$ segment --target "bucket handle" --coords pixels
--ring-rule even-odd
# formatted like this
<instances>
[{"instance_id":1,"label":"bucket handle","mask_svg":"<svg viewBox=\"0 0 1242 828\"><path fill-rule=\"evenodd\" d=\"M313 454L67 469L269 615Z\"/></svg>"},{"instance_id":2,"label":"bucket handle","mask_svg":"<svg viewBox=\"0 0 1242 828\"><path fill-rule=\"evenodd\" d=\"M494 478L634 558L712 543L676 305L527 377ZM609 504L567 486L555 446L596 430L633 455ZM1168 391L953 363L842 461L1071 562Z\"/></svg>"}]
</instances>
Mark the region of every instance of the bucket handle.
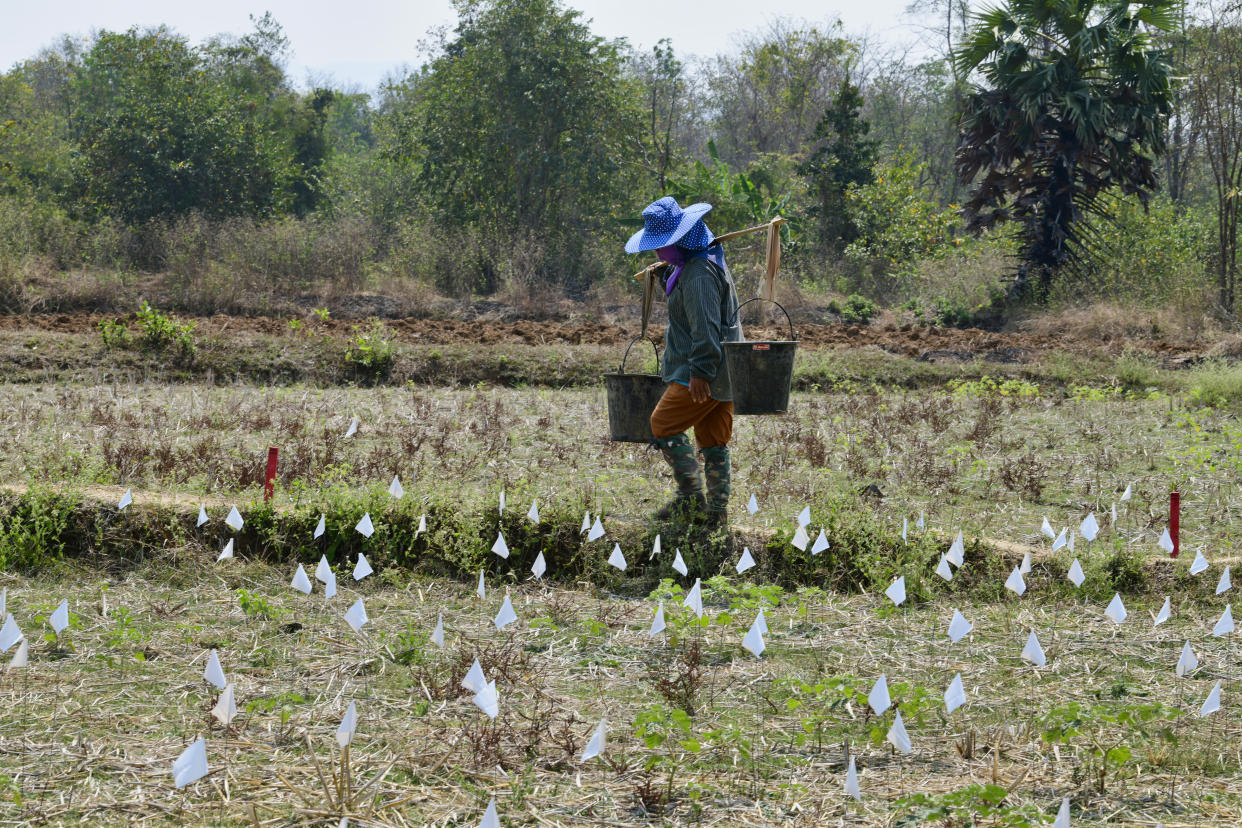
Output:
<instances>
[{"instance_id":1,"label":"bucket handle","mask_svg":"<svg viewBox=\"0 0 1242 828\"><path fill-rule=\"evenodd\" d=\"M618 374L625 374L625 365L631 350L634 344L641 340L649 341L652 345L656 360L656 372L659 373L660 369L660 356L657 344L654 339L643 335L640 335L631 340L624 355L618 370Z\"/></svg>"},{"instance_id":2,"label":"bucket handle","mask_svg":"<svg viewBox=\"0 0 1242 828\"><path fill-rule=\"evenodd\" d=\"M741 309L752 302L759 301L765 301L770 302L778 307L786 317L790 332L790 342L799 340L792 324L792 320L787 311L782 305L774 300L761 297L755 297L742 303L738 306L737 310L730 321L730 327L737 323L740 317Z\"/></svg>"}]
</instances>

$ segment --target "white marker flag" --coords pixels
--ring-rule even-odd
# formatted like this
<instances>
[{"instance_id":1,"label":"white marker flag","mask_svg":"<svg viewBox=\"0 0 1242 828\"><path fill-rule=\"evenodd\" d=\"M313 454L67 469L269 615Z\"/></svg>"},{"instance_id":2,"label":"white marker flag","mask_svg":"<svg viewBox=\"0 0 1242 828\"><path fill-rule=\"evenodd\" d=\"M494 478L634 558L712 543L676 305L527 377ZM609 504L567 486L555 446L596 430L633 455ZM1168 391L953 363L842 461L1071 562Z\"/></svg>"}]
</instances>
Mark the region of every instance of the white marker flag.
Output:
<instances>
[{"instance_id":1,"label":"white marker flag","mask_svg":"<svg viewBox=\"0 0 1242 828\"><path fill-rule=\"evenodd\" d=\"M502 516L506 507L506 492L502 489L499 494L499 512Z\"/></svg>"},{"instance_id":2,"label":"white marker flag","mask_svg":"<svg viewBox=\"0 0 1242 828\"><path fill-rule=\"evenodd\" d=\"M1026 590L1026 585L1019 568L1015 567L1005 582L1004 586L1015 593L1019 596L1023 595Z\"/></svg>"},{"instance_id":3,"label":"white marker flag","mask_svg":"<svg viewBox=\"0 0 1242 828\"><path fill-rule=\"evenodd\" d=\"M64 599L50 617L49 622L57 636L69 626L69 616L67 599Z\"/></svg>"},{"instance_id":4,"label":"white marker flag","mask_svg":"<svg viewBox=\"0 0 1242 828\"><path fill-rule=\"evenodd\" d=\"M1166 552L1171 554L1174 548L1170 532L1167 528L1162 531L1162 533L1158 541L1158 546Z\"/></svg>"},{"instance_id":5,"label":"white marker flag","mask_svg":"<svg viewBox=\"0 0 1242 828\"><path fill-rule=\"evenodd\" d=\"M580 534L586 533L590 530L591 526L591 519L590 515L589 510L584 514L584 516L580 530Z\"/></svg>"},{"instance_id":6,"label":"white marker flag","mask_svg":"<svg viewBox=\"0 0 1242 828\"><path fill-rule=\"evenodd\" d=\"M373 569L366 558L364 553L360 553L353 572L353 577L355 581L361 580L373 573Z\"/></svg>"},{"instance_id":7,"label":"white marker flag","mask_svg":"<svg viewBox=\"0 0 1242 828\"><path fill-rule=\"evenodd\" d=\"M517 616L511 602L510 597L506 595L497 616L494 620L494 624L498 630L502 629L509 624L517 621Z\"/></svg>"},{"instance_id":8,"label":"white marker flag","mask_svg":"<svg viewBox=\"0 0 1242 828\"><path fill-rule=\"evenodd\" d=\"M887 684L886 675L882 674L875 682L867 697L869 704L876 716L882 715L891 705L891 700Z\"/></svg>"},{"instance_id":9,"label":"white marker flag","mask_svg":"<svg viewBox=\"0 0 1242 828\"><path fill-rule=\"evenodd\" d=\"M761 657L766 647L765 643L762 636L762 619L760 611L743 639L742 646L756 657Z\"/></svg>"},{"instance_id":10,"label":"white marker flag","mask_svg":"<svg viewBox=\"0 0 1242 828\"><path fill-rule=\"evenodd\" d=\"M16 650L14 657L10 663L10 668L23 668L28 666L28 657L29 647L28 640L23 639Z\"/></svg>"},{"instance_id":11,"label":"white marker flag","mask_svg":"<svg viewBox=\"0 0 1242 828\"><path fill-rule=\"evenodd\" d=\"M756 565L748 547L745 547L741 557L735 567L736 572L740 575Z\"/></svg>"},{"instance_id":12,"label":"white marker flag","mask_svg":"<svg viewBox=\"0 0 1242 828\"><path fill-rule=\"evenodd\" d=\"M356 731L358 716L355 703L351 701L336 733L336 740L339 746L343 748L351 743Z\"/></svg>"},{"instance_id":13,"label":"white marker flag","mask_svg":"<svg viewBox=\"0 0 1242 828\"><path fill-rule=\"evenodd\" d=\"M803 527L809 525L811 518L811 513L808 505L800 513L797 518L798 526Z\"/></svg>"},{"instance_id":14,"label":"white marker flag","mask_svg":"<svg viewBox=\"0 0 1242 828\"><path fill-rule=\"evenodd\" d=\"M1186 641L1176 666L1175 672L1178 677L1183 677L1189 672L1193 670L1199 665L1199 661L1190 646L1189 641Z\"/></svg>"},{"instance_id":15,"label":"white marker flag","mask_svg":"<svg viewBox=\"0 0 1242 828\"><path fill-rule=\"evenodd\" d=\"M315 571L315 577L322 583L327 583L332 573L331 568L326 558L326 555L321 555Z\"/></svg>"},{"instance_id":16,"label":"white marker flag","mask_svg":"<svg viewBox=\"0 0 1242 828\"><path fill-rule=\"evenodd\" d=\"M799 525L796 530L794 535L791 541L791 545L802 551L806 551L807 547L810 542L810 539L804 526Z\"/></svg>"},{"instance_id":17,"label":"white marker flag","mask_svg":"<svg viewBox=\"0 0 1242 828\"><path fill-rule=\"evenodd\" d=\"M916 528L921 529L925 528L925 524L923 511L921 511L918 519L916 522Z\"/></svg>"},{"instance_id":18,"label":"white marker flag","mask_svg":"<svg viewBox=\"0 0 1242 828\"><path fill-rule=\"evenodd\" d=\"M223 690L226 686L227 682L219 659L217 650L211 649L204 671L203 676L205 680L219 689Z\"/></svg>"},{"instance_id":19,"label":"white marker flag","mask_svg":"<svg viewBox=\"0 0 1242 828\"><path fill-rule=\"evenodd\" d=\"M536 579L541 579L546 571L546 561L543 552L540 550L532 566L531 571Z\"/></svg>"},{"instance_id":20,"label":"white marker flag","mask_svg":"<svg viewBox=\"0 0 1242 828\"><path fill-rule=\"evenodd\" d=\"M1089 542L1093 541L1097 536L1099 531L1099 525L1093 513L1090 513L1083 521L1079 528L1080 534Z\"/></svg>"},{"instance_id":21,"label":"white marker flag","mask_svg":"<svg viewBox=\"0 0 1242 828\"><path fill-rule=\"evenodd\" d=\"M538 508L538 504L537 500L533 500L530 508L526 516L528 520L534 524L538 524L540 521L540 514Z\"/></svg>"},{"instance_id":22,"label":"white marker flag","mask_svg":"<svg viewBox=\"0 0 1242 828\"><path fill-rule=\"evenodd\" d=\"M234 556L234 539L230 538L226 543L215 561L218 562L235 557Z\"/></svg>"},{"instance_id":23,"label":"white marker flag","mask_svg":"<svg viewBox=\"0 0 1242 828\"><path fill-rule=\"evenodd\" d=\"M510 551L502 532L498 532L497 538L491 547L491 551L498 556L505 559L509 557Z\"/></svg>"},{"instance_id":24,"label":"white marker flag","mask_svg":"<svg viewBox=\"0 0 1242 828\"><path fill-rule=\"evenodd\" d=\"M419 534L427 532L426 514L422 514L420 517L419 524L416 530L415 537L417 538Z\"/></svg>"},{"instance_id":25,"label":"white marker flag","mask_svg":"<svg viewBox=\"0 0 1242 828\"><path fill-rule=\"evenodd\" d=\"M179 789L198 780L207 774L208 770L205 740L201 737L183 751L173 765L172 772L175 788Z\"/></svg>"},{"instance_id":26,"label":"white marker flag","mask_svg":"<svg viewBox=\"0 0 1242 828\"><path fill-rule=\"evenodd\" d=\"M1123 493L1119 499L1122 503L1131 499L1132 493L1132 485L1129 483Z\"/></svg>"},{"instance_id":27,"label":"white marker flag","mask_svg":"<svg viewBox=\"0 0 1242 828\"><path fill-rule=\"evenodd\" d=\"M847 796L851 796L857 801L861 801L861 794L857 774L855 759L851 754L849 759L845 787L845 792Z\"/></svg>"},{"instance_id":28,"label":"white marker flag","mask_svg":"<svg viewBox=\"0 0 1242 828\"><path fill-rule=\"evenodd\" d=\"M907 517L903 516L902 521L902 539L904 543L908 542L908 521Z\"/></svg>"},{"instance_id":29,"label":"white marker flag","mask_svg":"<svg viewBox=\"0 0 1242 828\"><path fill-rule=\"evenodd\" d=\"M370 517L369 512L366 512L355 527L357 532L368 538L372 536L374 532L374 526Z\"/></svg>"},{"instance_id":30,"label":"white marker flag","mask_svg":"<svg viewBox=\"0 0 1242 828\"><path fill-rule=\"evenodd\" d=\"M830 544L826 536L825 532L821 529L812 547L811 552L814 555L818 555L830 548Z\"/></svg>"},{"instance_id":31,"label":"white marker flag","mask_svg":"<svg viewBox=\"0 0 1242 828\"><path fill-rule=\"evenodd\" d=\"M306 595L310 594L312 587L311 583L303 566L299 564L291 583L292 588Z\"/></svg>"},{"instance_id":32,"label":"white marker flag","mask_svg":"<svg viewBox=\"0 0 1242 828\"><path fill-rule=\"evenodd\" d=\"M1085 578L1085 574L1079 561L1076 557L1070 567L1067 576L1069 580L1073 583L1076 588L1081 586Z\"/></svg>"},{"instance_id":33,"label":"white marker flag","mask_svg":"<svg viewBox=\"0 0 1242 828\"><path fill-rule=\"evenodd\" d=\"M946 581L950 581L953 577L953 571L949 565L946 557L942 555L936 567L935 573Z\"/></svg>"},{"instance_id":34,"label":"white marker flag","mask_svg":"<svg viewBox=\"0 0 1242 828\"><path fill-rule=\"evenodd\" d=\"M955 609L948 629L948 635L952 643L956 643L973 630L973 625L961 614L959 610Z\"/></svg>"},{"instance_id":35,"label":"white marker flag","mask_svg":"<svg viewBox=\"0 0 1242 828\"><path fill-rule=\"evenodd\" d=\"M350 423L344 436L346 440L357 433L359 422L356 416L352 418Z\"/></svg>"},{"instance_id":36,"label":"white marker flag","mask_svg":"<svg viewBox=\"0 0 1242 828\"><path fill-rule=\"evenodd\" d=\"M701 618L704 613L701 594L701 579L697 578L695 582L682 604L696 613L696 617Z\"/></svg>"},{"instance_id":37,"label":"white marker flag","mask_svg":"<svg viewBox=\"0 0 1242 828\"><path fill-rule=\"evenodd\" d=\"M586 747L580 761L584 763L591 759L601 755L605 749L606 743L606 716L600 722L593 734Z\"/></svg>"},{"instance_id":38,"label":"white marker flag","mask_svg":"<svg viewBox=\"0 0 1242 828\"><path fill-rule=\"evenodd\" d=\"M1214 627L1213 632L1213 636L1220 637L1234 632L1235 626L1231 610L1231 605L1227 604L1226 608L1222 615ZM1 646L0 649L6 649Z\"/></svg>"},{"instance_id":39,"label":"white marker flag","mask_svg":"<svg viewBox=\"0 0 1242 828\"><path fill-rule=\"evenodd\" d=\"M947 713L951 714L966 702L966 698L963 687L960 673L957 673L945 692L944 699Z\"/></svg>"},{"instance_id":40,"label":"white marker flag","mask_svg":"<svg viewBox=\"0 0 1242 828\"><path fill-rule=\"evenodd\" d=\"M594 541L604 536L605 532L600 519L598 515L597 515L592 526L591 527L587 537L587 541Z\"/></svg>"},{"instance_id":41,"label":"white marker flag","mask_svg":"<svg viewBox=\"0 0 1242 828\"><path fill-rule=\"evenodd\" d=\"M498 696L495 681L490 682L474 696L473 703L490 718L494 719L498 714Z\"/></svg>"},{"instance_id":42,"label":"white marker flag","mask_svg":"<svg viewBox=\"0 0 1242 828\"><path fill-rule=\"evenodd\" d=\"M1050 539L1055 539L1056 533L1045 515L1043 518L1041 529L1041 533L1045 535Z\"/></svg>"},{"instance_id":43,"label":"white marker flag","mask_svg":"<svg viewBox=\"0 0 1242 828\"><path fill-rule=\"evenodd\" d=\"M23 634L11 613L9 613L0 631L0 652L6 652L11 647L23 638Z\"/></svg>"},{"instance_id":44,"label":"white marker flag","mask_svg":"<svg viewBox=\"0 0 1242 828\"><path fill-rule=\"evenodd\" d=\"M1022 659L1032 664L1037 667L1042 668L1046 666L1046 659L1044 651L1038 640L1033 629L1021 654Z\"/></svg>"},{"instance_id":45,"label":"white marker flag","mask_svg":"<svg viewBox=\"0 0 1242 828\"><path fill-rule=\"evenodd\" d=\"M1054 822L1052 828L1071 828L1070 815L1070 801L1068 797L1064 797Z\"/></svg>"},{"instance_id":46,"label":"white marker flag","mask_svg":"<svg viewBox=\"0 0 1242 828\"><path fill-rule=\"evenodd\" d=\"M329 577L325 585L324 596L325 600L329 600L335 596L337 592L337 582L335 574L329 569Z\"/></svg>"},{"instance_id":47,"label":"white marker flag","mask_svg":"<svg viewBox=\"0 0 1242 828\"><path fill-rule=\"evenodd\" d=\"M476 693L485 687L487 682L477 657L468 671L461 684L464 689Z\"/></svg>"},{"instance_id":48,"label":"white marker flag","mask_svg":"<svg viewBox=\"0 0 1242 828\"><path fill-rule=\"evenodd\" d=\"M1120 624L1124 622L1128 614L1120 597L1119 593L1115 593L1114 597L1108 605L1105 612L1106 616L1116 624Z\"/></svg>"},{"instance_id":49,"label":"white marker flag","mask_svg":"<svg viewBox=\"0 0 1242 828\"><path fill-rule=\"evenodd\" d=\"M621 571L625 571L627 567L627 563L620 547L619 544L614 544L614 548L611 553L608 559L608 564Z\"/></svg>"},{"instance_id":50,"label":"white marker flag","mask_svg":"<svg viewBox=\"0 0 1242 828\"><path fill-rule=\"evenodd\" d=\"M906 599L906 592L904 576L900 576L885 590L885 594L896 606L900 606Z\"/></svg>"},{"instance_id":51,"label":"white marker flag","mask_svg":"<svg viewBox=\"0 0 1242 828\"><path fill-rule=\"evenodd\" d=\"M118 503L118 510L122 510L132 504L132 489L127 489Z\"/></svg>"},{"instance_id":52,"label":"white marker flag","mask_svg":"<svg viewBox=\"0 0 1242 828\"><path fill-rule=\"evenodd\" d=\"M752 492L747 504L747 509L749 514L754 515L759 509L756 497Z\"/></svg>"},{"instance_id":53,"label":"white marker flag","mask_svg":"<svg viewBox=\"0 0 1242 828\"><path fill-rule=\"evenodd\" d=\"M438 616L437 623L429 639L438 647L443 649L444 645L444 636L445 634L443 620L443 614L441 610Z\"/></svg>"},{"instance_id":54,"label":"white marker flag","mask_svg":"<svg viewBox=\"0 0 1242 828\"><path fill-rule=\"evenodd\" d=\"M1220 594L1231 589L1230 567L1226 566L1216 588L1216 594Z\"/></svg>"},{"instance_id":55,"label":"white marker flag","mask_svg":"<svg viewBox=\"0 0 1242 828\"><path fill-rule=\"evenodd\" d=\"M203 505L200 504L200 507L196 523L196 527L200 527L208 522L208 516Z\"/></svg>"},{"instance_id":56,"label":"white marker flag","mask_svg":"<svg viewBox=\"0 0 1242 828\"><path fill-rule=\"evenodd\" d=\"M1054 540L1052 548L1052 551L1057 551L1067 545L1067 529L1063 528Z\"/></svg>"},{"instance_id":57,"label":"white marker flag","mask_svg":"<svg viewBox=\"0 0 1242 828\"><path fill-rule=\"evenodd\" d=\"M957 536L951 545L949 550L945 557L948 561L958 567L961 567L964 563L964 541L962 532L959 530Z\"/></svg>"},{"instance_id":58,"label":"white marker flag","mask_svg":"<svg viewBox=\"0 0 1242 828\"><path fill-rule=\"evenodd\" d=\"M895 715L895 719L886 736L887 740L900 752L908 755L912 749L911 741L905 727L899 709Z\"/></svg>"},{"instance_id":59,"label":"white marker flag","mask_svg":"<svg viewBox=\"0 0 1242 828\"><path fill-rule=\"evenodd\" d=\"M404 490L398 476L395 474L388 488L388 492L394 499L401 499L404 495Z\"/></svg>"},{"instance_id":60,"label":"white marker flag","mask_svg":"<svg viewBox=\"0 0 1242 828\"><path fill-rule=\"evenodd\" d=\"M483 570L480 570L479 579L476 591L477 596L483 600L486 596L486 592L484 574Z\"/></svg>"},{"instance_id":61,"label":"white marker flag","mask_svg":"<svg viewBox=\"0 0 1242 828\"><path fill-rule=\"evenodd\" d=\"M657 534L654 541L652 550L649 556L649 560L652 560L661 554L662 549L661 542L661 536Z\"/></svg>"},{"instance_id":62,"label":"white marker flag","mask_svg":"<svg viewBox=\"0 0 1242 828\"><path fill-rule=\"evenodd\" d=\"M369 621L362 599L360 597L351 608L345 613L344 618L355 633L359 632L362 627Z\"/></svg>"},{"instance_id":63,"label":"white marker flag","mask_svg":"<svg viewBox=\"0 0 1242 828\"><path fill-rule=\"evenodd\" d=\"M679 549L676 552L672 566L672 568L683 576L688 576L688 568Z\"/></svg>"},{"instance_id":64,"label":"white marker flag","mask_svg":"<svg viewBox=\"0 0 1242 828\"><path fill-rule=\"evenodd\" d=\"M238 711L235 702L235 693L233 684L229 683L222 692L216 704L211 711L212 715L223 725L228 726L236 716Z\"/></svg>"},{"instance_id":65,"label":"white marker flag","mask_svg":"<svg viewBox=\"0 0 1242 828\"><path fill-rule=\"evenodd\" d=\"M316 540L323 535L326 529L326 516L322 512L319 520L313 532L312 539Z\"/></svg>"},{"instance_id":66,"label":"white marker flag","mask_svg":"<svg viewBox=\"0 0 1242 828\"><path fill-rule=\"evenodd\" d=\"M231 508L225 520L226 525L230 527L235 532L240 531L244 524L242 517L235 504Z\"/></svg>"},{"instance_id":67,"label":"white marker flag","mask_svg":"<svg viewBox=\"0 0 1242 828\"><path fill-rule=\"evenodd\" d=\"M665 627L664 608L663 602L660 602L655 613L649 632L649 638L653 638L656 635L664 631Z\"/></svg>"},{"instance_id":68,"label":"white marker flag","mask_svg":"<svg viewBox=\"0 0 1242 828\"><path fill-rule=\"evenodd\" d=\"M1019 566L1019 571L1024 575L1028 574L1031 570L1032 564L1029 552L1025 552L1022 560Z\"/></svg>"},{"instance_id":69,"label":"white marker flag","mask_svg":"<svg viewBox=\"0 0 1242 828\"><path fill-rule=\"evenodd\" d=\"M1199 717L1203 718L1210 714L1219 710L1221 706L1220 698L1221 686L1221 680L1217 680L1200 710Z\"/></svg>"},{"instance_id":70,"label":"white marker flag","mask_svg":"<svg viewBox=\"0 0 1242 828\"><path fill-rule=\"evenodd\" d=\"M489 802L482 820L477 828L502 828L498 818L494 796Z\"/></svg>"},{"instance_id":71,"label":"white marker flag","mask_svg":"<svg viewBox=\"0 0 1242 828\"><path fill-rule=\"evenodd\" d=\"M1168 620L1171 614L1171 603L1170 599L1167 595L1159 612L1155 618L1153 626L1156 627Z\"/></svg>"}]
</instances>

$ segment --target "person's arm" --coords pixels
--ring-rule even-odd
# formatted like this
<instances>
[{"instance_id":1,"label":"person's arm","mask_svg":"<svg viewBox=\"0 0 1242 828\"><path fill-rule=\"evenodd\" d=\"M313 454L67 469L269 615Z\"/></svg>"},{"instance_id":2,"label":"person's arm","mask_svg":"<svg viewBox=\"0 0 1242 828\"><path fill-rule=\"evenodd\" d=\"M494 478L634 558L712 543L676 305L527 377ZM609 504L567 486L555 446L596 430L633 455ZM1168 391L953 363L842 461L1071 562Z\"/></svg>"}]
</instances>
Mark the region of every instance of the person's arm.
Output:
<instances>
[{"instance_id":1,"label":"person's arm","mask_svg":"<svg viewBox=\"0 0 1242 828\"><path fill-rule=\"evenodd\" d=\"M705 262L695 262L692 271L683 274L677 289L686 292L682 297L692 340L688 359L691 374L690 395L693 402L700 403L709 399L709 384L716 376L723 356L720 285Z\"/></svg>"}]
</instances>

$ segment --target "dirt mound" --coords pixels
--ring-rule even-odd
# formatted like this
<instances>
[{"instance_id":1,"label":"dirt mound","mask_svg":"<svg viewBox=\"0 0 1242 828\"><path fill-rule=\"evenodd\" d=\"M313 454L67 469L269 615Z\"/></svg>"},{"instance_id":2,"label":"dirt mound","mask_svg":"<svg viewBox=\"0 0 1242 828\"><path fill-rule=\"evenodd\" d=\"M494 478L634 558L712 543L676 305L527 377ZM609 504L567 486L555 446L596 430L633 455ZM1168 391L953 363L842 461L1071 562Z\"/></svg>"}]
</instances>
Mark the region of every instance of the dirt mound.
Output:
<instances>
[{"instance_id":1,"label":"dirt mound","mask_svg":"<svg viewBox=\"0 0 1242 828\"><path fill-rule=\"evenodd\" d=\"M796 327L799 341L806 348L855 348L873 346L897 355L927 361L985 359L1002 363L1029 362L1050 349L1111 352L1119 347L1114 343L1043 332L994 332L977 329L955 329L891 323L878 325L829 324L803 324ZM637 334L637 325L627 326L592 321L404 318L384 321L397 340L409 344L442 345L624 345ZM208 338L235 335L349 337L366 324L353 320L311 318L294 320L279 317L220 315L195 319L197 334ZM45 315L0 315L0 331L39 331L68 334L94 334L100 321L117 317L103 314L49 314ZM1153 339L1140 343L1128 341L1126 345L1168 358L1198 355L1198 347L1161 339ZM767 324L745 327L748 340L788 339L787 327ZM662 336L662 323L653 321L651 333L658 341Z\"/></svg>"}]
</instances>

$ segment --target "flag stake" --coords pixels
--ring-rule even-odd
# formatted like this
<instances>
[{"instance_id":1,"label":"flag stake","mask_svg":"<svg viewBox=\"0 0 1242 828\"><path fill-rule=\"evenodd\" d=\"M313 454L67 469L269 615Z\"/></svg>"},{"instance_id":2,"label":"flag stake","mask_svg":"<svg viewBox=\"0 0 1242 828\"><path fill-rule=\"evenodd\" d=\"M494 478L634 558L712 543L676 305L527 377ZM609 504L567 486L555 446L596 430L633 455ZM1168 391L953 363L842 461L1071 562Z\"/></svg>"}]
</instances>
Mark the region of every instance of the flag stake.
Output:
<instances>
[{"instance_id":1,"label":"flag stake","mask_svg":"<svg viewBox=\"0 0 1242 828\"><path fill-rule=\"evenodd\" d=\"M1170 493L1170 534L1173 545L1173 550L1169 556L1173 558L1177 558L1180 551L1180 493L1176 491Z\"/></svg>"},{"instance_id":2,"label":"flag stake","mask_svg":"<svg viewBox=\"0 0 1242 828\"><path fill-rule=\"evenodd\" d=\"M278 449L275 447L269 447L265 474L264 493L264 502L270 502L274 494L274 484L277 470L278 460Z\"/></svg>"}]
</instances>

